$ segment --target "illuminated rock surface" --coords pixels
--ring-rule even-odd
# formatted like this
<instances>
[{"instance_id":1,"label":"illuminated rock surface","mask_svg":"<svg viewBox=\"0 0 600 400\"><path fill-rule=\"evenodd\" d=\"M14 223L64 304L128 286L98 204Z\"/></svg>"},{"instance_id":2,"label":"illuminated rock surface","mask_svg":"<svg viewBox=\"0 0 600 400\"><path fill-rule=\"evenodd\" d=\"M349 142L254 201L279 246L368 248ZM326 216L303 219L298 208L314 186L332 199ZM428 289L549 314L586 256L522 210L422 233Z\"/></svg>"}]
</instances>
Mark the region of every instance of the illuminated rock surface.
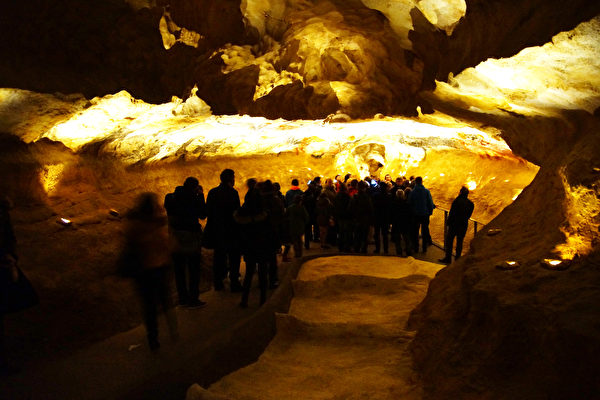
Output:
<instances>
[{"instance_id":1,"label":"illuminated rock surface","mask_svg":"<svg viewBox=\"0 0 600 400\"><path fill-rule=\"evenodd\" d=\"M198 176L206 189L216 185L219 171L234 166L239 183L250 177L270 178L286 185L293 176L306 180L348 171L356 175L423 175L438 205L448 207L461 184L474 185L475 218L503 232L491 237L483 231L474 239L470 254L437 274L423 303L413 312L409 326L418 333L410 345L426 398L598 398L600 278L597 271L600 237L600 149L598 111L600 105L599 22L600 3L592 1L449 1L445 2L315 1L158 1L160 6L170 2L171 27L159 32L163 9L136 0L136 12L116 2L85 3L69 1L48 7L38 0L13 5L2 13L0 86L20 89L0 89L0 146L1 188L23 205L15 210L16 229L24 247L41 250L24 252L20 261L42 292L60 306L78 300L82 310L104 303L121 330L127 319L111 289L123 287L110 274L118 248L119 222L107 218L108 209L126 210L136 193L147 190L165 194L189 175ZM84 319L78 309L70 311L81 334L101 338L107 328ZM542 258L573 259L568 271L550 271L539 266ZM508 259L520 261L520 269L500 272L495 265ZM73 219L74 230L65 230L54 221L62 215ZM41 332L53 323L49 312L35 320ZM40 94L22 88L44 92L85 93L81 95ZM304 320L320 317L297 309ZM439 233L439 212L431 225ZM80 282L94 282L90 291Z\"/></svg>"},{"instance_id":2,"label":"illuminated rock surface","mask_svg":"<svg viewBox=\"0 0 600 400\"><path fill-rule=\"evenodd\" d=\"M429 281L441 266L408 258L370 257L366 263L364 257L338 256L312 260L303 265L294 285L294 297L288 314L278 316L277 334L257 362L227 376L211 386L207 392L196 385L189 390L187 400L212 399L269 399L292 398L329 399L333 398L406 399L421 399L422 393L411 367L411 359L406 347L414 333L403 329L410 310L423 299Z\"/></svg>"}]
</instances>

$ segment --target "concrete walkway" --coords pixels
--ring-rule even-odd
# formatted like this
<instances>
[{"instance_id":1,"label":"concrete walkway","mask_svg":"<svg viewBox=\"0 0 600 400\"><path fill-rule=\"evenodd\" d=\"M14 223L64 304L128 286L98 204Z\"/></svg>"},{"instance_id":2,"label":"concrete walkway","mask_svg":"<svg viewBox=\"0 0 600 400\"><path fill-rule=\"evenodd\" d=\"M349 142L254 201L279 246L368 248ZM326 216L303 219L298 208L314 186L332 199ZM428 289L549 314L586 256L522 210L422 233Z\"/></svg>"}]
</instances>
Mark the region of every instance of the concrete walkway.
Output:
<instances>
[{"instance_id":1,"label":"concrete walkway","mask_svg":"<svg viewBox=\"0 0 600 400\"><path fill-rule=\"evenodd\" d=\"M181 337L177 343L173 343L168 336L166 327L161 317L161 348L156 354L149 351L145 341L145 332L142 326L114 336L71 355L59 359L42 358L33 365L26 366L20 373L0 380L0 400L75 399L183 399L189 386L195 382L206 386L235 370L254 361L262 352L275 333L274 322L274 312L286 312L292 295L291 282L301 262L280 264L281 288L269 293L270 298L265 306L258 308L258 289L251 292L249 309L239 308L240 295L227 292L206 292L200 296L209 305L197 310L177 309ZM432 261L444 256L439 249L432 247L427 254L418 254L417 258ZM309 250L304 259L321 255L334 254L333 250L325 252L320 250Z\"/></svg>"}]
</instances>

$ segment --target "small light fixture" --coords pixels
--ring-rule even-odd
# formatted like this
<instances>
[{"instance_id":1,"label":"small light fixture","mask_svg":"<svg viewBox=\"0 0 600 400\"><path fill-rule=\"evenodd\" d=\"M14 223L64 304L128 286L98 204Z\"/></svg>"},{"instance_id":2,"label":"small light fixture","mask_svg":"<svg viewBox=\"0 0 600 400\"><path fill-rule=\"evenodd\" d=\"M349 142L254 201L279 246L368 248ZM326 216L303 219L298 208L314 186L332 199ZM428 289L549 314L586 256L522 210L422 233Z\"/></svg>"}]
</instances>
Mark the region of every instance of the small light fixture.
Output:
<instances>
[{"instance_id":1,"label":"small light fixture","mask_svg":"<svg viewBox=\"0 0 600 400\"><path fill-rule=\"evenodd\" d=\"M487 234L489 236L494 236L502 232L502 229L496 228L491 228L493 229L488 229Z\"/></svg>"},{"instance_id":2,"label":"small light fixture","mask_svg":"<svg viewBox=\"0 0 600 400\"><path fill-rule=\"evenodd\" d=\"M64 226L70 226L72 225L72 221L68 219L63 217L64 218L61 218L56 222Z\"/></svg>"},{"instance_id":3,"label":"small light fixture","mask_svg":"<svg viewBox=\"0 0 600 400\"><path fill-rule=\"evenodd\" d=\"M540 261L541 266L549 270L553 270L557 271L569 269L571 262L570 260L555 259L545 258Z\"/></svg>"},{"instance_id":4,"label":"small light fixture","mask_svg":"<svg viewBox=\"0 0 600 400\"><path fill-rule=\"evenodd\" d=\"M512 270L516 269L520 267L520 263L518 261L514 260L505 260L496 265L497 270L498 269L505 270Z\"/></svg>"},{"instance_id":5,"label":"small light fixture","mask_svg":"<svg viewBox=\"0 0 600 400\"><path fill-rule=\"evenodd\" d=\"M110 215L115 217L119 217L120 215L118 211L114 209L110 209L109 212Z\"/></svg>"}]
</instances>

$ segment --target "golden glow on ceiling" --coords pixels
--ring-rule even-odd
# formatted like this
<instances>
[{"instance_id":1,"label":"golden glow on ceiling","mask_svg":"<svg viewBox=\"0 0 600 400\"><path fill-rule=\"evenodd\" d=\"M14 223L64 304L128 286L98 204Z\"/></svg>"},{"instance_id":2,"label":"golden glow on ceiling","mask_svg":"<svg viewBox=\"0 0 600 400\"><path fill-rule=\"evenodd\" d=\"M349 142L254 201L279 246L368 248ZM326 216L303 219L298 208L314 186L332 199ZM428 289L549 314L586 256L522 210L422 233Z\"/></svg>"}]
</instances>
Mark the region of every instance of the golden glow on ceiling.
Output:
<instances>
[{"instance_id":1,"label":"golden glow on ceiling","mask_svg":"<svg viewBox=\"0 0 600 400\"><path fill-rule=\"evenodd\" d=\"M385 164L397 158L403 158L408 166L426 156L422 147L455 147L477 153L508 157L513 157L507 144L486 132L465 125L459 126L455 120L448 119L448 127L438 126L407 118L393 118L345 123L326 123L322 121L305 121L269 120L264 118L244 116L210 116L208 107L188 107L188 111L201 109L194 115L185 113L182 104L202 101L193 97L184 103L177 98L175 102L156 105L151 105L132 99L125 91L115 95L93 100L92 106L76 114L65 122L58 124L42 135L63 143L75 151L88 143L103 140L107 142L105 149L128 163L157 161L181 152L192 154L200 152L204 155L235 155L276 154L287 151L300 151L317 156L325 154L335 154L347 159L354 158L355 149L367 144L381 144L385 149L385 160L378 160L377 152L365 155L366 159ZM443 119L438 116L438 123Z\"/></svg>"},{"instance_id":2,"label":"golden glow on ceiling","mask_svg":"<svg viewBox=\"0 0 600 400\"><path fill-rule=\"evenodd\" d=\"M497 137L496 129L480 130L441 114L436 114L419 118L385 118L344 123L328 123L322 120L312 121L269 120L264 118L244 116L213 116L206 104L194 94L185 101L176 98L170 103L153 105L134 99L126 92L93 99L87 107L77 100L79 111L65 114L64 120L48 129L43 115L53 112L53 98L59 108L64 108L64 100L15 89L0 89L0 100L18 99L20 105L27 105L29 100L43 108L36 110L23 107L27 111L21 119L28 119L28 123L23 130L18 123L5 127L29 142L35 130L35 139L47 138L60 142L75 151L92 142L104 141L102 150L126 163L153 162L181 154L198 157L235 155L240 156L302 152L319 157L325 154L337 156L339 164L349 163L356 164L356 170L367 171L369 163L380 163L386 165L399 159L404 167L398 167L396 172L415 164L425 157L425 148L456 148L479 154L515 159L505 142ZM5 109L18 114L19 108L0 102L0 110ZM36 126L36 118L40 118L41 124Z\"/></svg>"}]
</instances>

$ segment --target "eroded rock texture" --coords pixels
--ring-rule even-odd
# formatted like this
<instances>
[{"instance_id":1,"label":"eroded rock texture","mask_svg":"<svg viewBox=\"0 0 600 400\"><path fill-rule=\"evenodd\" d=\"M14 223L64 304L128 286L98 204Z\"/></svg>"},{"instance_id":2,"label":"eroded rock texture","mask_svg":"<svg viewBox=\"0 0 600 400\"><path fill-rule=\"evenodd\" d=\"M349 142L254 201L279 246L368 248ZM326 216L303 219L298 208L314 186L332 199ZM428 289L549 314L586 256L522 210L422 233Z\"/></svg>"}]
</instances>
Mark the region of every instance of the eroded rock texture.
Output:
<instances>
[{"instance_id":1,"label":"eroded rock texture","mask_svg":"<svg viewBox=\"0 0 600 400\"><path fill-rule=\"evenodd\" d=\"M380 1L167 1L134 11L120 2L37 1L11 2L0 15L0 85L50 92L83 92L87 98L127 89L136 98L165 103L174 95L185 97L195 86L214 114L247 114L278 118L317 118L339 111L350 117L369 117L376 113L412 114L420 104L422 111L440 110L461 123L498 130L517 155L541 166L535 181L487 227L503 229L499 235L487 236L484 230L474 240L471 254L437 274L425 299L412 316L410 326L418 331L411 348L428 397L435 398L599 398L600 323L596 305L600 304L599 252L600 198L598 119L600 69L597 64L598 21L585 25L581 42L573 31L552 39L571 51L559 52L555 72L547 71L548 58L526 58L534 52L529 48L504 69L500 62L487 65L495 80L475 69L464 70L462 78L447 78L492 56L502 57L516 54L525 47L550 41L554 35L598 14L600 7L597 1L468 1L446 20L432 6L405 0L390 8ZM141 123L152 123L146 114L103 116L109 140L87 140L72 151L41 137L47 130L83 110L95 111L83 96L61 100L60 111L42 114L39 132L28 130L30 121L15 121L24 142L3 136L3 172L11 170L11 177L2 179L3 188L32 195L26 201L47 203L69 216L82 217L84 232L100 221L104 224L109 207L126 208L133 195L130 181L139 189L165 193L182 180L179 175L205 173L208 187L216 183L219 170L234 164L244 179L284 170L277 178L337 173L332 155L299 151L269 158L268 164L231 154L193 165L208 153L233 151L226 138L196 145L199 135L186 136L187 115L179 115L171 144L148 135L135 137ZM67 246L56 229L55 211L45 205L33 211L20 209L23 233L42 232L61 246ZM133 164L140 158L122 145L126 135L157 163L156 169L138 165L124 173L106 160L118 153ZM172 47L166 51L158 29L167 5L174 25ZM567 271L548 271L539 265L546 256L573 260ZM183 27L202 36L196 47L178 41ZM529 66L530 81L537 81L542 89L515 78L518 65ZM289 145L302 150L323 140L313 135ZM25 255L22 261L43 269L45 254ZM499 270L494 265L509 259L520 261L521 267L512 271ZM61 274L54 272L45 285L59 285ZM12 98L9 107L30 107ZM121 94L113 97L132 104L136 101ZM445 81L431 94L434 79ZM120 121L133 127L128 132L117 126ZM81 237L69 231L69 240L74 242ZM89 249L80 241L78 255ZM103 214L83 219L91 211ZM83 140L79 135L60 140ZM85 240L103 242L94 235ZM114 247L104 251L114 256ZM364 148L375 148L372 140Z\"/></svg>"},{"instance_id":2,"label":"eroded rock texture","mask_svg":"<svg viewBox=\"0 0 600 400\"><path fill-rule=\"evenodd\" d=\"M512 99L504 102L496 98L495 105L484 111L461 100L446 98L445 106L433 100L435 106L447 107L449 113L498 127L514 152L540 165L539 173L513 204L487 225L486 229L499 227L502 231L498 236L488 236L485 231L475 238L469 255L440 272L432 282L426 299L412 314L410 325L418 331L412 349L417 366L424 375L428 396L435 398L596 398L600 390L596 377L600 367L600 320L596 312L589 313L600 300L600 277L598 273L600 234L600 176L596 167L600 161L599 120L588 111L559 109L555 104L562 99L535 100L526 95L516 96L516 89L498 88ZM545 258L573 259L567 271L551 271L543 268L540 261ZM586 108L586 101L593 99L592 111L599 105L596 88L575 107L577 96L567 97L563 107ZM570 46L576 39L570 34L565 37L555 37L554 47ZM515 270L500 270L495 266L507 260L517 260L521 266ZM589 78L581 81L593 82L598 75L599 68L590 68ZM596 19L577 29L596 31ZM464 82L480 82L467 71ZM572 81L564 90L578 86Z\"/></svg>"},{"instance_id":3,"label":"eroded rock texture","mask_svg":"<svg viewBox=\"0 0 600 400\"><path fill-rule=\"evenodd\" d=\"M505 1L454 1L441 4L429 1L388 3L374 0L354 1L321 0L317 1L201 1L161 0L135 10L118 1L89 3L72 0L58 3L36 0L27 2L12 1L2 12L0 30L2 34L0 72L0 86L17 87L47 92L81 92L90 97L112 93L125 89L135 96L153 102L167 101L172 95L186 96L195 84L200 88L199 94L218 113L245 113L272 118L320 118L339 110L354 117L370 117L377 113L413 115L419 105L423 111L432 109L417 95L420 90L433 87L435 78L445 81L449 72L456 73L491 56L511 56L526 46L544 43L553 35L595 15L600 9L597 2L579 1L575 3L531 1L515 4ZM158 28L166 9L178 30L172 34L175 45L165 50ZM192 47L176 40L187 33L202 37Z\"/></svg>"}]
</instances>

